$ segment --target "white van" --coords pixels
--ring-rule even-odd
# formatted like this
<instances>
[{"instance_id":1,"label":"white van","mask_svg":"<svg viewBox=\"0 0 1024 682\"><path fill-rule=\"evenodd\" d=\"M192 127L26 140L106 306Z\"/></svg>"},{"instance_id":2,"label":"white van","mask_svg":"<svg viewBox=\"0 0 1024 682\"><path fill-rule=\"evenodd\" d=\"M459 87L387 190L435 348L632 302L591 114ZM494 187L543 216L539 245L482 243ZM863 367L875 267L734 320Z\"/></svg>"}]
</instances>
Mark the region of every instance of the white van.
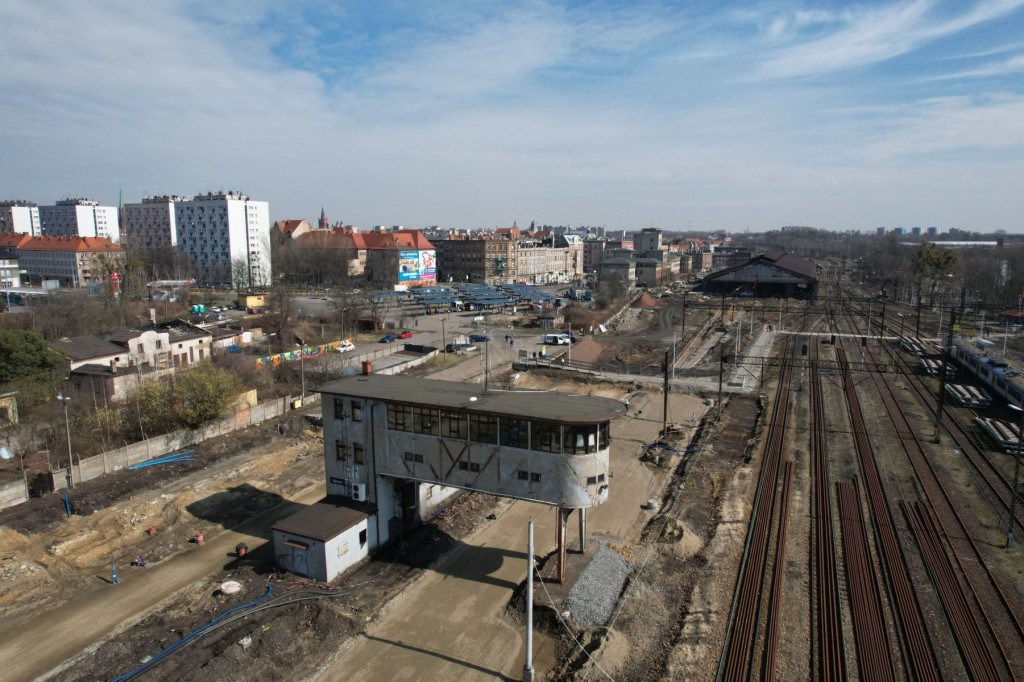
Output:
<instances>
[{"instance_id":1,"label":"white van","mask_svg":"<svg viewBox=\"0 0 1024 682\"><path fill-rule=\"evenodd\" d=\"M564 334L545 334L542 338L542 343L554 345L570 345L571 341L569 335L562 333Z\"/></svg>"}]
</instances>

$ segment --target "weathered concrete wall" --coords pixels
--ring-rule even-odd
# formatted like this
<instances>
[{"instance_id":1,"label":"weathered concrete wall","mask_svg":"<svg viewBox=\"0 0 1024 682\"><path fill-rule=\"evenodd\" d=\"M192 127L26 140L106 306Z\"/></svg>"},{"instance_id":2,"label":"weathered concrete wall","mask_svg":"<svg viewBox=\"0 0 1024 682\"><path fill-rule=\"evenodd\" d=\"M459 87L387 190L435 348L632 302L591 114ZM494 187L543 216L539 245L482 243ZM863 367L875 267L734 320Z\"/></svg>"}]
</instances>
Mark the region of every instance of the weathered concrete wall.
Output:
<instances>
[{"instance_id":1,"label":"weathered concrete wall","mask_svg":"<svg viewBox=\"0 0 1024 682\"><path fill-rule=\"evenodd\" d=\"M389 375L398 374L413 367L426 363L430 359L438 355L440 351L436 349L416 359L396 365L379 369L374 369L374 374Z\"/></svg>"},{"instance_id":2,"label":"weathered concrete wall","mask_svg":"<svg viewBox=\"0 0 1024 682\"><path fill-rule=\"evenodd\" d=\"M241 409L196 431L181 431L154 437L75 462L71 474L75 483L91 480L105 474L124 469L148 460L178 451L188 449L203 441L277 417L285 413L289 408L292 398L284 397ZM68 487L68 469L54 469L51 473L54 491ZM317 402L320 394L306 395L305 404ZM27 493L24 498L7 506L19 503L27 498Z\"/></svg>"},{"instance_id":3,"label":"weathered concrete wall","mask_svg":"<svg viewBox=\"0 0 1024 682\"><path fill-rule=\"evenodd\" d=\"M2 509L16 505L28 500L29 494L27 486L24 479L17 479L0 485L0 509Z\"/></svg>"}]
</instances>

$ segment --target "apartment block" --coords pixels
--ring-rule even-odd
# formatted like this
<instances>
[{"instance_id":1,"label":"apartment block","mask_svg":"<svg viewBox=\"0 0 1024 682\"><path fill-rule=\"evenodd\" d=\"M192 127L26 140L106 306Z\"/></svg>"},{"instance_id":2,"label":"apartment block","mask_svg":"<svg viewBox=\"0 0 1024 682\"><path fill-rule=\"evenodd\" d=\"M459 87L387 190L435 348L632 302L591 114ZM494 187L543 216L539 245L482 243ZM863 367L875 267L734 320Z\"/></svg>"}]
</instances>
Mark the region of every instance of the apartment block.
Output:
<instances>
[{"instance_id":1,"label":"apartment block","mask_svg":"<svg viewBox=\"0 0 1024 682\"><path fill-rule=\"evenodd\" d=\"M88 237L108 239L116 244L120 239L120 231L117 207L100 205L95 199L73 198L57 201L55 205L38 207L42 236Z\"/></svg>"},{"instance_id":2,"label":"apartment block","mask_svg":"<svg viewBox=\"0 0 1024 682\"><path fill-rule=\"evenodd\" d=\"M41 235L39 208L35 203L17 200L0 202L0 234L9 233L26 234L33 237Z\"/></svg>"}]
</instances>

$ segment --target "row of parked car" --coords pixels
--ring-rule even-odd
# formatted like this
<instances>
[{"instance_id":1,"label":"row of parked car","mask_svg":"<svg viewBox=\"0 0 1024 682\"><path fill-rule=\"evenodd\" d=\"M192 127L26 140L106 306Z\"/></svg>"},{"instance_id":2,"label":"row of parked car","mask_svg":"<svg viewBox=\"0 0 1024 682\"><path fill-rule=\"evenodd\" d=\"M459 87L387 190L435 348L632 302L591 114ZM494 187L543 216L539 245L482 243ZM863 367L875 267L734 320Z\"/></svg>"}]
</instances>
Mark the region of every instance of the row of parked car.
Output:
<instances>
[{"instance_id":1,"label":"row of parked car","mask_svg":"<svg viewBox=\"0 0 1024 682\"><path fill-rule=\"evenodd\" d=\"M404 339L411 338L412 332L407 330L391 334L388 334L381 338L379 342L382 343L390 343L398 340L399 339Z\"/></svg>"}]
</instances>

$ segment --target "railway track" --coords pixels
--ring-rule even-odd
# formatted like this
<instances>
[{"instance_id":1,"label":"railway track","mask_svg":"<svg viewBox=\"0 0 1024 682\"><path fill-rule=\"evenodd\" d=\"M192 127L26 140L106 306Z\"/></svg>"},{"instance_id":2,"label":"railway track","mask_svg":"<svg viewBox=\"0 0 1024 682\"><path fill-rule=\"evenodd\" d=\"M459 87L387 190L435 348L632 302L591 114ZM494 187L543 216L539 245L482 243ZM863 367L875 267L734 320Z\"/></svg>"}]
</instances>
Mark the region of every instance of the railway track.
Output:
<instances>
[{"instance_id":1,"label":"railway track","mask_svg":"<svg viewBox=\"0 0 1024 682\"><path fill-rule=\"evenodd\" d=\"M842 388L845 395L859 463L867 494L872 521L876 535L890 594L893 600L902 647L910 675L921 682L929 682L941 679L937 662L925 629L920 607L896 533L891 512L871 448L866 426L844 348L836 347L836 354L841 370Z\"/></svg>"},{"instance_id":2,"label":"railway track","mask_svg":"<svg viewBox=\"0 0 1024 682\"><path fill-rule=\"evenodd\" d=\"M973 436L957 417L955 412L946 407L941 425L963 454L973 470L980 477L1000 516L1005 519L1011 507L1012 482L1009 476L1004 474L982 446L978 444ZM915 393L931 419L935 418L937 410L934 404L934 392L924 379L917 374L916 368L897 351L894 355L895 362L902 368L903 376L908 379L907 384ZM1019 504L1024 500L1018 497L1018 508L1015 515L1015 523L1024 532L1024 505ZM862 316L867 312L852 305L847 308L856 316ZM856 320L850 319L851 329L860 334Z\"/></svg>"},{"instance_id":3,"label":"railway track","mask_svg":"<svg viewBox=\"0 0 1024 682\"><path fill-rule=\"evenodd\" d=\"M965 667L973 679L1015 679L1014 671L1024 663L1020 658L1024 653L1024 633L1019 620L998 581L989 568L987 560L974 541L958 506L954 501L906 414L899 406L897 397L890 382L880 374L871 375L914 472L926 505L915 515L903 510L911 524L918 523L915 533L944 608ZM956 567L954 574L963 578L950 582L940 580L946 574L937 572L944 564L939 556L928 553L931 537L918 529L936 527L922 522L922 515L930 522L929 513L933 515L949 545ZM871 349L863 348L864 355L871 356Z\"/></svg>"},{"instance_id":4,"label":"railway track","mask_svg":"<svg viewBox=\"0 0 1024 682\"><path fill-rule=\"evenodd\" d=\"M857 651L858 666L861 679L881 682L895 681L896 675L891 656L879 653L888 651L888 641L881 596L876 578L856 480L837 482L837 489L846 569L850 594L851 614Z\"/></svg>"},{"instance_id":5,"label":"railway track","mask_svg":"<svg viewBox=\"0 0 1024 682\"><path fill-rule=\"evenodd\" d=\"M817 679L827 682L844 682L847 678L840 601L839 576L835 545L824 405L817 362L810 363L811 408L810 449L814 490L813 536L812 554L814 566L813 586L816 599L816 627L814 638Z\"/></svg>"},{"instance_id":6,"label":"railway track","mask_svg":"<svg viewBox=\"0 0 1024 682\"><path fill-rule=\"evenodd\" d=\"M1012 479L1002 472L994 460L960 421L955 411L947 406L943 412L942 427L964 455L974 471L982 480L986 488L994 500L997 513L1003 518L1007 518L1011 506L1012 496ZM922 378L915 371L915 367L897 352L897 362L902 368L908 384L918 397L933 420L935 415L934 397ZM1024 530L1024 509L1020 505L1022 499L1018 497L1018 508L1015 514L1016 525Z\"/></svg>"},{"instance_id":7,"label":"railway track","mask_svg":"<svg viewBox=\"0 0 1024 682\"><path fill-rule=\"evenodd\" d=\"M770 419L768 432L744 550L726 632L726 638L720 658L716 679L722 682L739 682L748 680L751 675L757 645L765 581L769 568L771 532L776 520L777 492L789 411L792 371L792 362L783 365ZM774 647L769 639L765 646L763 666L772 665L774 676ZM780 524L782 536L776 544L785 544L785 523L783 518ZM788 358L792 352L792 344L787 344L782 355ZM774 568L779 573L780 565ZM778 600L772 605L777 608Z\"/></svg>"}]
</instances>

